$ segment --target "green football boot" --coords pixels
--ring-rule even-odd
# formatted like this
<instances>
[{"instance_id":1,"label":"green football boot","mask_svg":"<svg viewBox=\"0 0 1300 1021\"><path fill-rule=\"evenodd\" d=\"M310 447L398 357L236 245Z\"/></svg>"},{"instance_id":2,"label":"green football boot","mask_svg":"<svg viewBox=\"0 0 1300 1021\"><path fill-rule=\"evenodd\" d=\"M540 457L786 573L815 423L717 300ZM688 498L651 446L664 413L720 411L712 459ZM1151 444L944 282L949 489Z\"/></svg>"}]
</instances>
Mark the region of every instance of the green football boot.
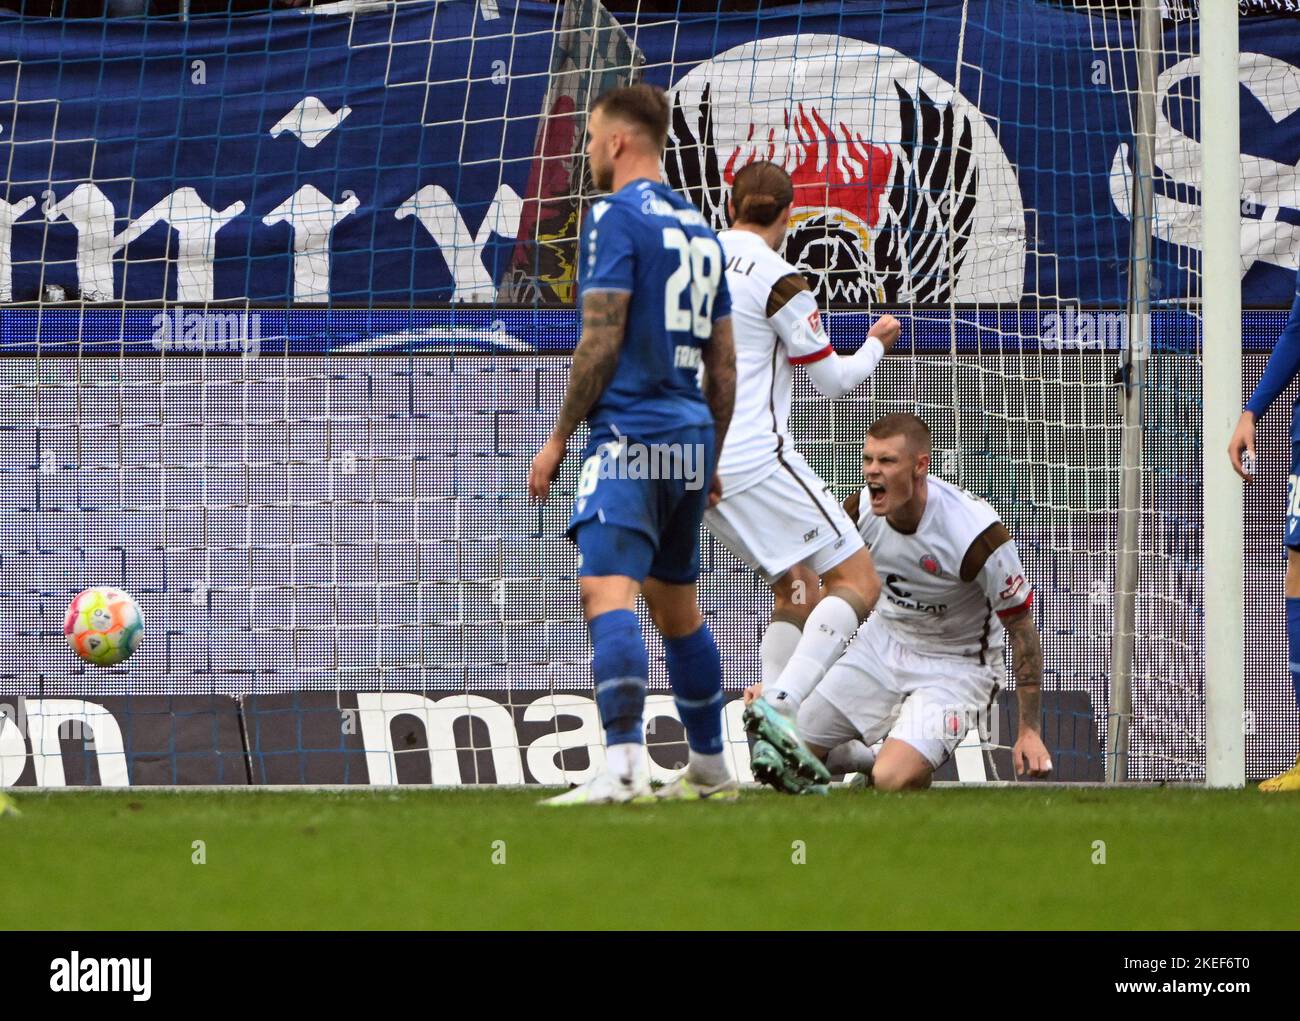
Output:
<instances>
[{"instance_id":1,"label":"green football boot","mask_svg":"<svg viewBox=\"0 0 1300 1021\"><path fill-rule=\"evenodd\" d=\"M755 739L755 756L758 742L765 742L775 750L785 764L785 771L802 781L801 788L811 784L828 784L832 776L825 765L811 753L798 734L793 723L764 699L758 698L744 710L743 720L746 731ZM770 764L763 762L765 770ZM762 780L755 769L755 776Z\"/></svg>"},{"instance_id":2,"label":"green football boot","mask_svg":"<svg viewBox=\"0 0 1300 1021\"><path fill-rule=\"evenodd\" d=\"M798 795L808 783L789 768L785 760L773 745L763 740L755 740L751 748L751 767L754 778L761 783L784 793Z\"/></svg>"},{"instance_id":3,"label":"green football boot","mask_svg":"<svg viewBox=\"0 0 1300 1021\"><path fill-rule=\"evenodd\" d=\"M813 783L806 779L791 768L775 747L765 741L759 740L754 742L751 751L751 769L756 780L785 794L824 796L829 795L829 788L827 784Z\"/></svg>"}]
</instances>

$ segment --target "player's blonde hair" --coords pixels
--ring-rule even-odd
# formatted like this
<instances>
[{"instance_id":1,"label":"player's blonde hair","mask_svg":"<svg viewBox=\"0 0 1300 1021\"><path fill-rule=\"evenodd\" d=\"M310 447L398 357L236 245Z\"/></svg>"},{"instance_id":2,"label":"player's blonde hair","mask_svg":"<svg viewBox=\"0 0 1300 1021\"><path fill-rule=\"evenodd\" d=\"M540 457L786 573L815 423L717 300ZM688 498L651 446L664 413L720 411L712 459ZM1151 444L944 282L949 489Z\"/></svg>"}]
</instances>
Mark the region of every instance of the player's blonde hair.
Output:
<instances>
[{"instance_id":1,"label":"player's blonde hair","mask_svg":"<svg viewBox=\"0 0 1300 1021\"><path fill-rule=\"evenodd\" d=\"M867 435L877 439L887 439L901 435L906 437L910 447L921 453L929 453L931 449L931 432L925 421L915 414L907 413L889 413L876 420L867 430Z\"/></svg>"}]
</instances>

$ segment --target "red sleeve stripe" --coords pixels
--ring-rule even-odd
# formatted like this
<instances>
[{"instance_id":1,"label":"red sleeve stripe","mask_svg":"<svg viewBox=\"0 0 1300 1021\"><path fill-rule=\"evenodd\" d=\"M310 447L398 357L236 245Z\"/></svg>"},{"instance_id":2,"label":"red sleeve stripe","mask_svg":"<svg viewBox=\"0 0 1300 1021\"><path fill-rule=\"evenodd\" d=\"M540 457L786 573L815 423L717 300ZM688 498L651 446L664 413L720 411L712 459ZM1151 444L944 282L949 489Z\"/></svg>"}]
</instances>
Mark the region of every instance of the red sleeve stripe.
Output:
<instances>
[{"instance_id":1,"label":"red sleeve stripe","mask_svg":"<svg viewBox=\"0 0 1300 1021\"><path fill-rule=\"evenodd\" d=\"M811 354L795 357L790 357L788 360L790 364L797 365L803 365L819 361L833 354L834 350L832 345L829 342L824 348Z\"/></svg>"},{"instance_id":2,"label":"red sleeve stripe","mask_svg":"<svg viewBox=\"0 0 1300 1021\"><path fill-rule=\"evenodd\" d=\"M1029 595L1023 603L1015 607L996 611L1000 619L1004 622L1009 619L1016 616L1031 607L1032 603L1033 594L1031 589Z\"/></svg>"}]
</instances>

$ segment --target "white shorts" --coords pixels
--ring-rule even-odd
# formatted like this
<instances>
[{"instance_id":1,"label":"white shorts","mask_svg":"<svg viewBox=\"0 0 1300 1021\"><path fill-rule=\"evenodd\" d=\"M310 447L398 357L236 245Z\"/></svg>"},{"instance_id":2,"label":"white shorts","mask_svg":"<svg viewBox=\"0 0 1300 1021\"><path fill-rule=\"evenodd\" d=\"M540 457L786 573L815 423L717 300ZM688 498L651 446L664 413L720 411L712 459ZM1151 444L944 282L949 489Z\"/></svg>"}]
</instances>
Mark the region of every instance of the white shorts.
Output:
<instances>
[{"instance_id":1,"label":"white shorts","mask_svg":"<svg viewBox=\"0 0 1300 1021\"><path fill-rule=\"evenodd\" d=\"M800 707L798 722L800 733L809 744L828 750L857 737L869 746L886 737L904 741L916 749L937 769L948 759L973 726L987 741L992 708L1001 680L1000 669L967 658L923 654L900 644L890 633L882 618L871 616L844 653Z\"/></svg>"},{"instance_id":2,"label":"white shorts","mask_svg":"<svg viewBox=\"0 0 1300 1021\"><path fill-rule=\"evenodd\" d=\"M705 512L704 521L709 530L740 559L771 584L796 564L804 563L821 576L865 546L855 524L822 481L796 451L786 451L778 467L759 482L728 497L724 479L723 498L719 505Z\"/></svg>"}]
</instances>

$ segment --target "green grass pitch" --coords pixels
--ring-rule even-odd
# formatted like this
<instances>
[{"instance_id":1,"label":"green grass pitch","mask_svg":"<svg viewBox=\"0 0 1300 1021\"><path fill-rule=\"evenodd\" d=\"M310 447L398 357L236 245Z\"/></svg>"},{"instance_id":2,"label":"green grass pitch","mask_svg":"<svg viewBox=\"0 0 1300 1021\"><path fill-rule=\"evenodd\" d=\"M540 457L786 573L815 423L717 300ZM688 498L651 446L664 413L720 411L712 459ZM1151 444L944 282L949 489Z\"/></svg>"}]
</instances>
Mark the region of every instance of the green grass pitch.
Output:
<instances>
[{"instance_id":1,"label":"green grass pitch","mask_svg":"<svg viewBox=\"0 0 1300 1021\"><path fill-rule=\"evenodd\" d=\"M547 810L537 807L538 790L12 793L23 815L0 817L0 926L5 929L456 928L577 928L1262 929L1300 926L1300 799L1245 790L1001 788L950 788L907 796L836 790L827 798L794 798L748 790L737 804L684 803ZM195 841L202 841L207 864L193 864Z\"/></svg>"}]
</instances>

